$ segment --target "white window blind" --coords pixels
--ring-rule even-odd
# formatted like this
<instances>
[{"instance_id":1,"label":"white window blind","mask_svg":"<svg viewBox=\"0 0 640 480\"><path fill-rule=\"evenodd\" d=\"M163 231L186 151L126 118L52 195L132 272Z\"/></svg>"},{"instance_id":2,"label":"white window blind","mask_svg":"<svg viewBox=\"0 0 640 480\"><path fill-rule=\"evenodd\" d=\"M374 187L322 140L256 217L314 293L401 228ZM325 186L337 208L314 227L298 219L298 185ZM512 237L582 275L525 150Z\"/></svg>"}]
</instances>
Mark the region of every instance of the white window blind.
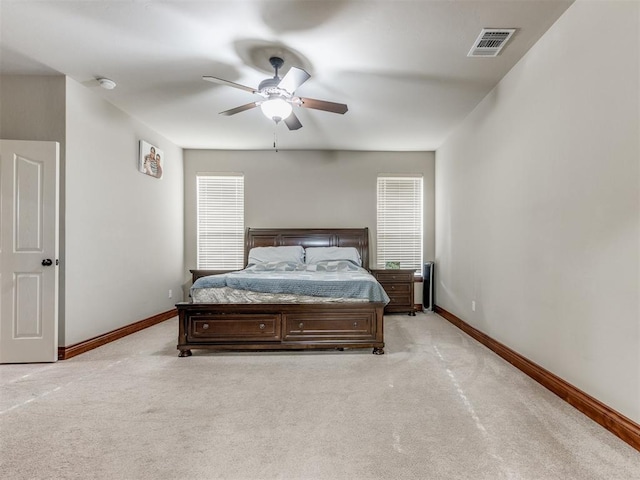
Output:
<instances>
[{"instance_id":1,"label":"white window blind","mask_svg":"<svg viewBox=\"0 0 640 480\"><path fill-rule=\"evenodd\" d=\"M423 177L390 176L379 176L377 180L377 263L382 266L389 262L400 262L400 268L413 269L421 273L422 265L423 227Z\"/></svg>"},{"instance_id":2,"label":"white window blind","mask_svg":"<svg viewBox=\"0 0 640 480\"><path fill-rule=\"evenodd\" d=\"M199 174L197 176L197 264L200 269L232 269L243 268L244 256L244 177L240 175Z\"/></svg>"}]
</instances>

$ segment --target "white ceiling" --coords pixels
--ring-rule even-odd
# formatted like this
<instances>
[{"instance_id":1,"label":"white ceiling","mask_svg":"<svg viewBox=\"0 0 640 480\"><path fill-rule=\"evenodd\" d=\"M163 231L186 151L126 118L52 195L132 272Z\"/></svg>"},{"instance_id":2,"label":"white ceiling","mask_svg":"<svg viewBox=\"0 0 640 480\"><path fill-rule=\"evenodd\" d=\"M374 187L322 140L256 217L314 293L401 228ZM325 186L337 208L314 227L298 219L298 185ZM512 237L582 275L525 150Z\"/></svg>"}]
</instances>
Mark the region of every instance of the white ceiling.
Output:
<instances>
[{"instance_id":1,"label":"white ceiling","mask_svg":"<svg viewBox=\"0 0 640 480\"><path fill-rule=\"evenodd\" d=\"M396 0L200 1L0 0L0 72L4 74L60 74L68 75L183 148L232 149L271 149L276 132L279 149L330 149L396 151L434 150L570 5L573 0ZM348 104L349 110L345 115L295 107L304 128L289 132L284 124L276 125L254 109L228 117L217 113L261 98L248 92L203 81L202 75L212 75L252 87L273 74L267 58L275 53L286 59L281 74L294 65L305 69L313 76L296 91L297 95ZM482 28L517 28L517 32L497 58L471 58L466 56ZM100 88L95 78L103 76L116 81L117 88L110 91Z\"/></svg>"}]
</instances>

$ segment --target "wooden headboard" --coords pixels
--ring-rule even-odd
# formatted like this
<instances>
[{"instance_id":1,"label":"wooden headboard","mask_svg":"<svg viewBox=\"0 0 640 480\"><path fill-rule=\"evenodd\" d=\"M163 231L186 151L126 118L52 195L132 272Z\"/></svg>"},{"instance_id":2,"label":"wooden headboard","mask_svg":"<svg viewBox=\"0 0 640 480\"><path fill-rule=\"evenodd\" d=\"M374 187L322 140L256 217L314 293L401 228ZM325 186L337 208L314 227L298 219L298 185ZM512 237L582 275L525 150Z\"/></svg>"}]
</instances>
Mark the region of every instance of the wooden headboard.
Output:
<instances>
[{"instance_id":1,"label":"wooden headboard","mask_svg":"<svg viewBox=\"0 0 640 480\"><path fill-rule=\"evenodd\" d=\"M249 250L254 247L277 246L292 246L299 245L303 247L327 247L331 246L346 247L355 247L360 253L363 268L369 269L369 235L368 228L333 229L324 228L306 229L287 229L283 228L271 229L247 228L245 238L244 265L247 264Z\"/></svg>"}]
</instances>

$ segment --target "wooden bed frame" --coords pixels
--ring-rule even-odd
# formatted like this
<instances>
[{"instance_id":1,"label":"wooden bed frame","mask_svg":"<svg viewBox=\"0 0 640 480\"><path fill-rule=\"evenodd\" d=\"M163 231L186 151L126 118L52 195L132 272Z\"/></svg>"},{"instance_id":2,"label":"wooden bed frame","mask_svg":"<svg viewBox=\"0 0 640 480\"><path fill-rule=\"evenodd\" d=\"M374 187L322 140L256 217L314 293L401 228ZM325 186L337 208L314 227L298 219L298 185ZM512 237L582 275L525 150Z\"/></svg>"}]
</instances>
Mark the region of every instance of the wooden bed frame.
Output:
<instances>
[{"instance_id":1,"label":"wooden bed frame","mask_svg":"<svg viewBox=\"0 0 640 480\"><path fill-rule=\"evenodd\" d=\"M192 349L227 350L295 350L318 349L372 348L374 354L384 354L383 320L384 302L355 303L291 304L221 304L182 302L176 304L179 316L179 334L177 347L180 357L192 356ZM246 266L249 250L254 247L299 245L305 247L324 247L328 246L355 247L360 253L364 268L369 269L368 228L353 229L246 229L244 261ZM192 270L193 280L205 275L223 272L212 270Z\"/></svg>"}]
</instances>

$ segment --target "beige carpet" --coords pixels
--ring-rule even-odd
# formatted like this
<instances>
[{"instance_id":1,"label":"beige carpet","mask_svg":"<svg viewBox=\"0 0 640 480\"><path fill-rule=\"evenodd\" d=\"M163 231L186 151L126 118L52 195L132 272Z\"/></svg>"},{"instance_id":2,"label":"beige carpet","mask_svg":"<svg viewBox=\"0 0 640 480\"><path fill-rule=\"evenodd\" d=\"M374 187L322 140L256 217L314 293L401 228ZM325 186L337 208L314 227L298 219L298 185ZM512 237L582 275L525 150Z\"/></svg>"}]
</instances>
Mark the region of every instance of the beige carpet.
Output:
<instances>
[{"instance_id":1,"label":"beige carpet","mask_svg":"<svg viewBox=\"0 0 640 480\"><path fill-rule=\"evenodd\" d=\"M75 358L52 365L0 365L0 479L296 479L575 479L640 480L640 454L436 315L419 314L415 317L392 315L385 317L386 355L375 356L368 350L289 353L206 353L195 350L193 358L176 357L177 320L171 320Z\"/></svg>"}]
</instances>

